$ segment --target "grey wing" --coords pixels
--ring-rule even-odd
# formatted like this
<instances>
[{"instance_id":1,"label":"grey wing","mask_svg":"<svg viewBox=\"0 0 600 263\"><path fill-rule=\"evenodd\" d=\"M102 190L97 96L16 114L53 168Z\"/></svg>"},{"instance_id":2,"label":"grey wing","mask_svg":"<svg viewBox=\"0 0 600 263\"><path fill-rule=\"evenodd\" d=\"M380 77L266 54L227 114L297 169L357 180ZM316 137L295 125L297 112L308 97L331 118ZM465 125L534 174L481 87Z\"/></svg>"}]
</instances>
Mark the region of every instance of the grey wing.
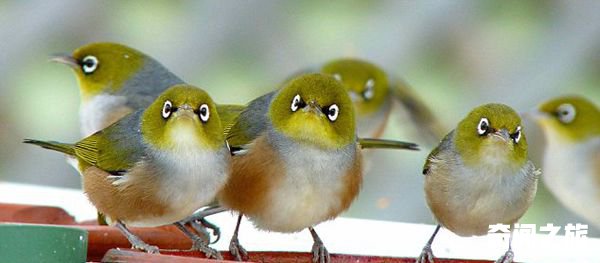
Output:
<instances>
[{"instance_id":1,"label":"grey wing","mask_svg":"<svg viewBox=\"0 0 600 263\"><path fill-rule=\"evenodd\" d=\"M269 106L275 92L270 92L250 102L244 111L240 115L235 123L230 130L227 139L232 151L238 150L250 143L268 129L270 122L267 115Z\"/></svg>"},{"instance_id":2,"label":"grey wing","mask_svg":"<svg viewBox=\"0 0 600 263\"><path fill-rule=\"evenodd\" d=\"M439 156L440 154L445 152L448 151L454 151L454 149L452 145L452 142L454 138L454 130L453 130L445 136L441 141L439 145L435 148L432 151L428 156L425 163L422 171L423 175L428 175L430 170L431 166L440 161Z\"/></svg>"},{"instance_id":3,"label":"grey wing","mask_svg":"<svg viewBox=\"0 0 600 263\"><path fill-rule=\"evenodd\" d=\"M146 109L161 93L173 85L186 83L184 81L174 74L161 64L154 59L148 58L139 72L125 83L123 89L121 89L119 93L127 98L127 102L126 105L134 110Z\"/></svg>"},{"instance_id":4,"label":"grey wing","mask_svg":"<svg viewBox=\"0 0 600 263\"><path fill-rule=\"evenodd\" d=\"M98 162L98 166L103 169L109 171L114 174L120 174L131 168L132 165L144 159L146 155L146 144L142 137L140 124L143 111L140 110L125 117L107 128L106 131L110 130L110 132L106 132L107 136L99 149Z\"/></svg>"}]
</instances>

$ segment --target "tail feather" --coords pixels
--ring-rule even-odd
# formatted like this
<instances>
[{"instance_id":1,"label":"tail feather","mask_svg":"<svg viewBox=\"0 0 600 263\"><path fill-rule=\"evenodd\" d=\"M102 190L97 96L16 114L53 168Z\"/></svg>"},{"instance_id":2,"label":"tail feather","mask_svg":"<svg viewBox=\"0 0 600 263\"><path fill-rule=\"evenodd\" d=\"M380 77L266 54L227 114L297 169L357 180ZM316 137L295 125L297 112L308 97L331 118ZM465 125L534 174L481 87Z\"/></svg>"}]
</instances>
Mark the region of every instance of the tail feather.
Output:
<instances>
[{"instance_id":1,"label":"tail feather","mask_svg":"<svg viewBox=\"0 0 600 263\"><path fill-rule=\"evenodd\" d=\"M60 152L71 156L75 156L75 151L74 146L73 144L63 143L52 141L44 141L29 139L25 139L22 143L33 144L39 146L43 148L52 150Z\"/></svg>"}]
</instances>

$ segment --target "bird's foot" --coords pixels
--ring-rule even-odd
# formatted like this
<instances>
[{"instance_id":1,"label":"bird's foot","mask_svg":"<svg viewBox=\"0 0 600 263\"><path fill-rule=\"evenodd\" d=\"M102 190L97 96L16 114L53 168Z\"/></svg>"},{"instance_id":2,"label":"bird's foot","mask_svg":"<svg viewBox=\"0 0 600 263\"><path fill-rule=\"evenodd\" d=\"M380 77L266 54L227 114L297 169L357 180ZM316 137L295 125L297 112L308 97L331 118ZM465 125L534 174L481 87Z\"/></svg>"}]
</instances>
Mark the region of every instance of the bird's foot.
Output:
<instances>
[{"instance_id":1,"label":"bird's foot","mask_svg":"<svg viewBox=\"0 0 600 263\"><path fill-rule=\"evenodd\" d=\"M327 263L331 262L330 257L330 255L323 243L319 240L315 240L313 244L312 251L313 256L312 261L314 263Z\"/></svg>"},{"instance_id":2,"label":"bird's foot","mask_svg":"<svg viewBox=\"0 0 600 263\"><path fill-rule=\"evenodd\" d=\"M420 255L416 260L415 263L433 263L434 261L434 256L430 245L426 245L423 249Z\"/></svg>"},{"instance_id":3,"label":"bird's foot","mask_svg":"<svg viewBox=\"0 0 600 263\"><path fill-rule=\"evenodd\" d=\"M132 243L132 248L146 252L150 254L160 254L159 249L157 246L153 246L146 243L140 240L139 241L141 242Z\"/></svg>"},{"instance_id":4,"label":"bird's foot","mask_svg":"<svg viewBox=\"0 0 600 263\"><path fill-rule=\"evenodd\" d=\"M232 256L233 256L235 260L240 261L246 260L248 258L248 254L247 252L239 242L237 236L233 236L230 242L229 249L229 250Z\"/></svg>"},{"instance_id":5,"label":"bird's foot","mask_svg":"<svg viewBox=\"0 0 600 263\"><path fill-rule=\"evenodd\" d=\"M208 246L206 241L199 237L194 237L196 238L192 238L193 244L191 250L194 251L196 250L204 253L207 258L212 259L210 258L215 259L222 260L223 258L219 251L216 250Z\"/></svg>"},{"instance_id":6,"label":"bird's foot","mask_svg":"<svg viewBox=\"0 0 600 263\"><path fill-rule=\"evenodd\" d=\"M496 263L512 263L514 258L514 254L512 250L509 249L506 253L497 260Z\"/></svg>"}]
</instances>

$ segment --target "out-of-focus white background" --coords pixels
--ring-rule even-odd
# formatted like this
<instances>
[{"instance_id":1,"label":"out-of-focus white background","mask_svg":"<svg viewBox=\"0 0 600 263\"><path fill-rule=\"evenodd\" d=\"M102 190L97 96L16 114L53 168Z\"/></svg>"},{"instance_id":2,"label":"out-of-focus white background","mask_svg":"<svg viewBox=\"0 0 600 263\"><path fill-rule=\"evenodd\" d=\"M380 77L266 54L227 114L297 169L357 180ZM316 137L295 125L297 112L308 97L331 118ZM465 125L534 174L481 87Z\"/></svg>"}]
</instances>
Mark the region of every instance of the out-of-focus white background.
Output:
<instances>
[{"instance_id":1,"label":"out-of-focus white background","mask_svg":"<svg viewBox=\"0 0 600 263\"><path fill-rule=\"evenodd\" d=\"M126 44L151 55L188 82L204 88L220 103L242 103L271 90L290 74L335 58L350 56L367 59L386 68L390 74L405 79L449 127L453 127L472 107L489 102L504 102L519 111L530 110L543 100L562 94L580 94L600 105L600 1L502 1L498 0L472 1L459 0L451 1L221 1L49 1L0 1L0 152L0 180L76 188L80 187L80 179L62 155L20 143L25 137L72 142L79 139L78 117L79 95L74 75L67 67L47 62L48 55L59 52L70 52L86 42L111 41ZM421 168L429 149L417 153L381 151L372 154L371 170L366 175L362 193L346 216L419 223L434 223L423 196ZM562 208L544 187L540 187L535 203L521 221L541 225L586 222ZM418 141L399 117L394 119L384 137ZM539 163L543 139L535 126L527 125L526 129L532 159ZM590 228L589 236L600 236L600 230Z\"/></svg>"}]
</instances>

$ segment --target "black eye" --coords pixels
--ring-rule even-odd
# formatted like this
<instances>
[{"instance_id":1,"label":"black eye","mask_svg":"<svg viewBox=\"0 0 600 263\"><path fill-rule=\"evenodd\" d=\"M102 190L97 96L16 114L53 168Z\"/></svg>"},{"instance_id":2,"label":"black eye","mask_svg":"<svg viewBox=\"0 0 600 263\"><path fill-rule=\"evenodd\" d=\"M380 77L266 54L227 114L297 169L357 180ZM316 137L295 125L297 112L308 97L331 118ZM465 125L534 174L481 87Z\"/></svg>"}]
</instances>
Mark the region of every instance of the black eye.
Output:
<instances>
[{"instance_id":1,"label":"black eye","mask_svg":"<svg viewBox=\"0 0 600 263\"><path fill-rule=\"evenodd\" d=\"M490 132L489 131L490 127L489 126L489 121L488 119L484 117L485 118L481 118L479 123L477 127L477 131L479 135L485 135Z\"/></svg>"},{"instance_id":2,"label":"black eye","mask_svg":"<svg viewBox=\"0 0 600 263\"><path fill-rule=\"evenodd\" d=\"M199 113L198 114L202 122L206 123L209 120L210 114L209 108L207 104L202 104L199 109Z\"/></svg>"},{"instance_id":3,"label":"black eye","mask_svg":"<svg viewBox=\"0 0 600 263\"><path fill-rule=\"evenodd\" d=\"M335 104L333 104L331 105L322 111L327 114L327 116L330 121L333 122L338 119L339 113L339 107Z\"/></svg>"},{"instance_id":4,"label":"black eye","mask_svg":"<svg viewBox=\"0 0 600 263\"><path fill-rule=\"evenodd\" d=\"M296 95L295 95L293 99L290 107L292 111L293 112L297 111L300 108L302 108L306 106L306 104L298 94Z\"/></svg>"},{"instance_id":5,"label":"black eye","mask_svg":"<svg viewBox=\"0 0 600 263\"><path fill-rule=\"evenodd\" d=\"M521 126L519 126L515 129L517 130L509 136L513 139L513 140L515 143L519 143L520 140L522 136L521 131Z\"/></svg>"},{"instance_id":6,"label":"black eye","mask_svg":"<svg viewBox=\"0 0 600 263\"><path fill-rule=\"evenodd\" d=\"M168 119L171 115L172 111L172 103L168 100L167 99L164 103L162 110L162 116L164 119Z\"/></svg>"},{"instance_id":7,"label":"black eye","mask_svg":"<svg viewBox=\"0 0 600 263\"><path fill-rule=\"evenodd\" d=\"M81 65L82 71L86 74L90 74L94 72L97 69L98 65L98 59L94 56L89 55L89 56L84 57L82 61L81 60Z\"/></svg>"}]
</instances>

